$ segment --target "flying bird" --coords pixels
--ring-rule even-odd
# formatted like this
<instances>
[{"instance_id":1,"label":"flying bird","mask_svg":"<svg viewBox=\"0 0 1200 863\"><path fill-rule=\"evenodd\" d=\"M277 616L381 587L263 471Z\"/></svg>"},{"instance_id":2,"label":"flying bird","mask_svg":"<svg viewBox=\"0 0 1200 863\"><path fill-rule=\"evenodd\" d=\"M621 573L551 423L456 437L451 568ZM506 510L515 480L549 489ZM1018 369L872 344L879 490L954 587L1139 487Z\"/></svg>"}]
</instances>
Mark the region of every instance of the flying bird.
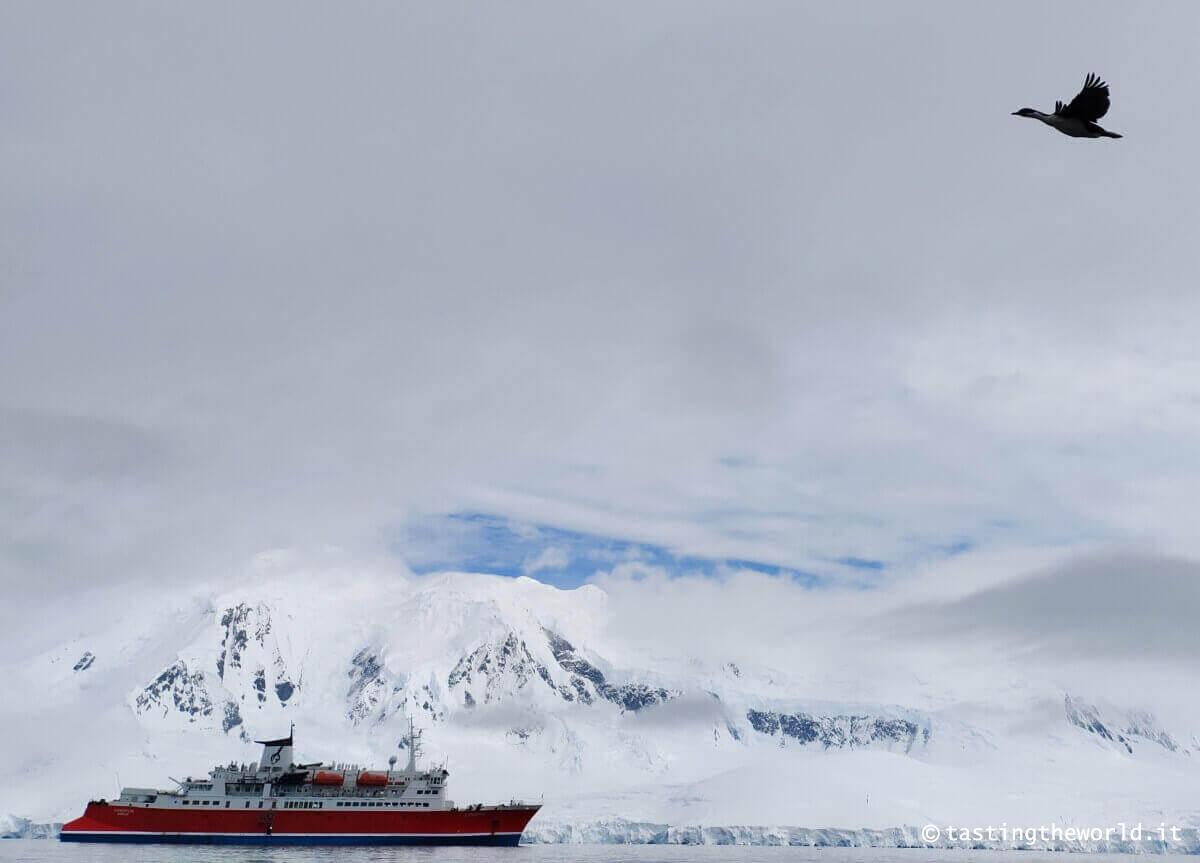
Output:
<instances>
[{"instance_id":1,"label":"flying bird","mask_svg":"<svg viewBox=\"0 0 1200 863\"><path fill-rule=\"evenodd\" d=\"M1046 114L1031 108L1023 108L1013 113L1017 116L1035 118L1069 136L1091 138L1121 138L1121 135L1104 129L1095 122L1106 114L1110 105L1108 85L1094 74L1089 74L1081 91L1066 106L1058 100L1053 114Z\"/></svg>"}]
</instances>

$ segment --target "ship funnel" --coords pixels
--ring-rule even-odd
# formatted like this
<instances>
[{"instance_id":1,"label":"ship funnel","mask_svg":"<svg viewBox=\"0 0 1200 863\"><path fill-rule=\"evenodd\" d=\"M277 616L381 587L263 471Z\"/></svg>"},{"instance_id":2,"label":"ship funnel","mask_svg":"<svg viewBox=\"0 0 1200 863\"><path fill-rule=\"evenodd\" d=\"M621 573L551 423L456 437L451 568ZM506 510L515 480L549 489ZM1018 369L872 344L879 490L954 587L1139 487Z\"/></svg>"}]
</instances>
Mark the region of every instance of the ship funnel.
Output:
<instances>
[{"instance_id":1,"label":"ship funnel","mask_svg":"<svg viewBox=\"0 0 1200 863\"><path fill-rule=\"evenodd\" d=\"M288 769L294 762L293 753L293 746L294 724L287 737L273 740L261 740L255 741L263 746L263 751L260 763L262 769L278 772Z\"/></svg>"}]
</instances>

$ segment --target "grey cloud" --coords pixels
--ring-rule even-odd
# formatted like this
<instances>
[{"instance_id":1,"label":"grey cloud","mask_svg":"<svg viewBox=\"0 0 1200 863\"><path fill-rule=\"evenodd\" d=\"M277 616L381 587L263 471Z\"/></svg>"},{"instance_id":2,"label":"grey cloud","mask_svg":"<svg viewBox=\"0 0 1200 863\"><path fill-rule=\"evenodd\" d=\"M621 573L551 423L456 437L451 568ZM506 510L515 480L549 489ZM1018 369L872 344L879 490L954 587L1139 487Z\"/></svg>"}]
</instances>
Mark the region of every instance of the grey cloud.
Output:
<instances>
[{"instance_id":1,"label":"grey cloud","mask_svg":"<svg viewBox=\"0 0 1200 863\"><path fill-rule=\"evenodd\" d=\"M183 457L173 441L135 424L98 417L62 415L38 411L25 411L0 408L0 464L8 470L44 480L51 477L80 481L132 481L161 475Z\"/></svg>"},{"instance_id":2,"label":"grey cloud","mask_svg":"<svg viewBox=\"0 0 1200 863\"><path fill-rule=\"evenodd\" d=\"M1008 520L1019 543L1163 536L1194 545L1190 525L1161 520L1199 479L1196 384L1194 203L1200 188L1188 103L1198 11L1194 4L763 4L659 3L638 6L532 4L503 8L348 4L334 13L288 6L14 5L3 9L0 49L5 134L0 137L0 406L8 417L92 417L96 441L15 421L0 478L33 472L89 487L66 512L38 506L37 530L8 534L0 579L41 596L83 580L186 577L276 546L334 543L368 556L389 546L388 528L407 516L496 506L499 515L800 569L852 555L908 566L929 547ZM1008 116L1017 107L1063 99L1093 69L1113 83L1115 143L1058 140ZM32 564L44 542L56 544L68 566ZM731 451L757 466L752 473L721 466ZM0 506L29 510L27 484Z\"/></svg>"},{"instance_id":3,"label":"grey cloud","mask_svg":"<svg viewBox=\"0 0 1200 863\"><path fill-rule=\"evenodd\" d=\"M1045 658L1164 660L1193 663L1200 655L1200 563L1148 554L1118 553L1081 558L944 603L928 603L890 613L884 627L887 632L948 645L961 641L977 644L999 641L1015 653Z\"/></svg>"}]
</instances>

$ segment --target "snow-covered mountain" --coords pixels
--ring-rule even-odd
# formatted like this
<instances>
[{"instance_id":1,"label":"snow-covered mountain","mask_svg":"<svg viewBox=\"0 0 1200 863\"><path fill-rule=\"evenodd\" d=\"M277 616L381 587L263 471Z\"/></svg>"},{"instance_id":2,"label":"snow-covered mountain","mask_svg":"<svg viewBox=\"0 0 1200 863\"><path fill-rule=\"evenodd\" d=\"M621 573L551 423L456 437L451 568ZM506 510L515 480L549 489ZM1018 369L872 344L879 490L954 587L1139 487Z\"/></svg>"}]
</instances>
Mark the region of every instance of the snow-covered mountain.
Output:
<instances>
[{"instance_id":1,"label":"snow-covered mountain","mask_svg":"<svg viewBox=\"0 0 1200 863\"><path fill-rule=\"evenodd\" d=\"M759 667L742 656L700 658L681 651L650 655L613 640L608 595L594 584L563 591L532 580L457 573L428 576L360 577L328 572L305 574L257 571L237 589L159 597L155 607L65 614L34 655L8 655L6 674L26 697L3 708L5 776L0 811L40 822L70 818L88 797L112 794L116 784L154 785L231 760L253 760L253 738L279 735L294 721L301 757L382 763L392 754L409 715L426 728L429 758L449 761L456 800L545 796L548 806L533 827L543 839L589 836L588 824L755 825L882 829L923 823L1041 823L1053 817L1101 824L1155 817L1196 824L1197 738L1186 729L1166 728L1145 705L1116 707L1062 689L1023 689L988 702L923 695L915 685L910 703L827 697L830 691L813 692L803 670Z\"/></svg>"}]
</instances>

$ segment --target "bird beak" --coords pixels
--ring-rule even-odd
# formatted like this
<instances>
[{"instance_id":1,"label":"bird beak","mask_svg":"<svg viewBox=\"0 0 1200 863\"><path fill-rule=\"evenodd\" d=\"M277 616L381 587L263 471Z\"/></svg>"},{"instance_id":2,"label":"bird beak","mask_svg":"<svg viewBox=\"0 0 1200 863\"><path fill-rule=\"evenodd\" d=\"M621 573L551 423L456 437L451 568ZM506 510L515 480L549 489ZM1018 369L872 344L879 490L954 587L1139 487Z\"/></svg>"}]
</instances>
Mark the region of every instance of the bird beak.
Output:
<instances>
[{"instance_id":1,"label":"bird beak","mask_svg":"<svg viewBox=\"0 0 1200 863\"><path fill-rule=\"evenodd\" d=\"M1020 112L1018 111L1016 112L1012 112L1012 115L1016 116L1020 115Z\"/></svg>"}]
</instances>

